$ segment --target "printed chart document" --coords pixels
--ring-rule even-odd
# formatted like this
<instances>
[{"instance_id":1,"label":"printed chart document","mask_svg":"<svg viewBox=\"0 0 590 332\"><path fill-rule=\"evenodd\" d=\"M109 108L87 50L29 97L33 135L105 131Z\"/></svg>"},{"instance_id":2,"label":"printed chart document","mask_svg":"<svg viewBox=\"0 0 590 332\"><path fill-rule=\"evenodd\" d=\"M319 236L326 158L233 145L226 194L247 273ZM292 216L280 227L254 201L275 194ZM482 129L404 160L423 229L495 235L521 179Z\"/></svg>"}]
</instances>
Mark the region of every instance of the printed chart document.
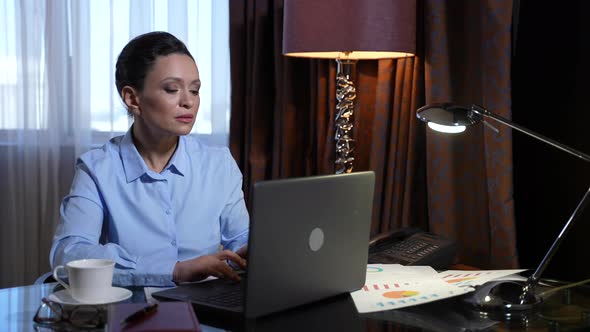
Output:
<instances>
[{"instance_id":1,"label":"printed chart document","mask_svg":"<svg viewBox=\"0 0 590 332\"><path fill-rule=\"evenodd\" d=\"M515 275L526 270L526 269L509 269L505 270L478 270L474 271L454 270L449 270L439 273L440 278L450 284L453 284L459 287L474 287L485 283L492 280L501 279L499 278L505 279L526 280L526 278L514 276ZM513 276L512 278L508 278L509 276Z\"/></svg>"},{"instance_id":2,"label":"printed chart document","mask_svg":"<svg viewBox=\"0 0 590 332\"><path fill-rule=\"evenodd\" d=\"M462 271L452 270L439 273L427 266L404 266L397 264L368 264L365 284L359 291L350 292L359 313L365 313L407 307L461 295L473 291L475 286L497 278L503 277L524 271L525 270L497 270L475 271Z\"/></svg>"}]
</instances>

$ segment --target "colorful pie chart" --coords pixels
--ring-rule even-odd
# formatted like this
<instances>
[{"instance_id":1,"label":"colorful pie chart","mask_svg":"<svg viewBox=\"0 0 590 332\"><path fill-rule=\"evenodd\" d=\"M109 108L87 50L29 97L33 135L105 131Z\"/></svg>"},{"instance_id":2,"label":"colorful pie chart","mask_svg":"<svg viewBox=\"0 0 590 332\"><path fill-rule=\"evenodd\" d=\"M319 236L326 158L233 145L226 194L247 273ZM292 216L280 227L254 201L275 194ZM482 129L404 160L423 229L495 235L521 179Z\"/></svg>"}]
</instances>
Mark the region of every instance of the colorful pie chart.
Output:
<instances>
[{"instance_id":1,"label":"colorful pie chart","mask_svg":"<svg viewBox=\"0 0 590 332\"><path fill-rule=\"evenodd\" d=\"M415 296L419 294L419 292L413 291L403 290L399 290L401 291L392 291L384 293L383 294L384 297L388 298L392 298L397 299L410 297Z\"/></svg>"}]
</instances>

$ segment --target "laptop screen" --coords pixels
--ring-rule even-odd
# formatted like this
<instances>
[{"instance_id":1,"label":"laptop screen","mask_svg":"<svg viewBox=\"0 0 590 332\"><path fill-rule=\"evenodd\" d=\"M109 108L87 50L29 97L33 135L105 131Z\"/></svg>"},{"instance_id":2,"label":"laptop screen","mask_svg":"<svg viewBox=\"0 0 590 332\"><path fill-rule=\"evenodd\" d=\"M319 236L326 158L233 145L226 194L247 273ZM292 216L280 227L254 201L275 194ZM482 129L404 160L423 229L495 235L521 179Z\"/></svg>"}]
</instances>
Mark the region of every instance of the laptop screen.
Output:
<instances>
[{"instance_id":1,"label":"laptop screen","mask_svg":"<svg viewBox=\"0 0 590 332\"><path fill-rule=\"evenodd\" d=\"M254 188L248 259L248 273L245 304L246 316L253 317L307 303L330 296L356 290L364 284L365 279L373 201L374 172L369 171L345 174L319 176L258 182Z\"/></svg>"}]
</instances>

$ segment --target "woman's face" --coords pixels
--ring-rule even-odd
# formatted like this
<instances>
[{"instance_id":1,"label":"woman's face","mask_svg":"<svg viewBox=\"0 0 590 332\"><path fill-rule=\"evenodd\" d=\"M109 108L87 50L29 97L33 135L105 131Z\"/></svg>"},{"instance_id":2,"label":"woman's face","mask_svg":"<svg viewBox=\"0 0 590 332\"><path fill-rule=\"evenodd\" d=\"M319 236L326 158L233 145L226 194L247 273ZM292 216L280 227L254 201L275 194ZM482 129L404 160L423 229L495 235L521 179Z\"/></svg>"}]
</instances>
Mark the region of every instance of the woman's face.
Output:
<instances>
[{"instance_id":1,"label":"woman's face","mask_svg":"<svg viewBox=\"0 0 590 332\"><path fill-rule=\"evenodd\" d=\"M189 56L182 54L172 54L157 58L152 70L146 76L143 89L138 96L138 109L135 114L135 121L140 123L153 136L171 136L186 135L190 133L194 124L200 103L199 89L201 84L198 69L195 63Z\"/></svg>"}]
</instances>

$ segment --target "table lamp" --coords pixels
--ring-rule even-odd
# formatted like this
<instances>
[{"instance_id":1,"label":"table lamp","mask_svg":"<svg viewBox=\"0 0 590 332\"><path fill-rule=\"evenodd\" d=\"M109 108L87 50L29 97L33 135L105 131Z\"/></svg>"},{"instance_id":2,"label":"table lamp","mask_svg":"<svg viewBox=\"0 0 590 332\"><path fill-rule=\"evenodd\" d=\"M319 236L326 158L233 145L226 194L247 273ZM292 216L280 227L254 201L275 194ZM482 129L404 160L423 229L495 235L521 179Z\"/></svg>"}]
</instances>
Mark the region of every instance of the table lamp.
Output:
<instances>
[{"instance_id":1,"label":"table lamp","mask_svg":"<svg viewBox=\"0 0 590 332\"><path fill-rule=\"evenodd\" d=\"M476 290L474 295L467 298L468 302L487 311L501 311L508 314L518 312L523 313L532 311L543 299L534 292L541 276L572 226L578 219L582 211L586 206L590 198L590 187L582 198L548 251L534 272L524 283L513 281L493 281L481 286ZM590 163L590 156L574 149L515 124L509 120L491 112L483 107L476 105L469 107L447 103L441 103L424 106L417 110L417 117L432 129L448 133L456 133L464 131L467 127L483 121L487 126L494 127L483 119L492 119L507 126L584 160Z\"/></svg>"},{"instance_id":2,"label":"table lamp","mask_svg":"<svg viewBox=\"0 0 590 332\"><path fill-rule=\"evenodd\" d=\"M416 35L416 0L284 0L283 52L285 56L335 59L337 63L337 75L336 96L337 102L335 120L335 138L336 144L335 173L350 173L353 169L353 161L354 141L352 133L353 124L352 117L355 109L356 89L352 77L357 59L370 59L399 58L414 55Z\"/></svg>"}]
</instances>

